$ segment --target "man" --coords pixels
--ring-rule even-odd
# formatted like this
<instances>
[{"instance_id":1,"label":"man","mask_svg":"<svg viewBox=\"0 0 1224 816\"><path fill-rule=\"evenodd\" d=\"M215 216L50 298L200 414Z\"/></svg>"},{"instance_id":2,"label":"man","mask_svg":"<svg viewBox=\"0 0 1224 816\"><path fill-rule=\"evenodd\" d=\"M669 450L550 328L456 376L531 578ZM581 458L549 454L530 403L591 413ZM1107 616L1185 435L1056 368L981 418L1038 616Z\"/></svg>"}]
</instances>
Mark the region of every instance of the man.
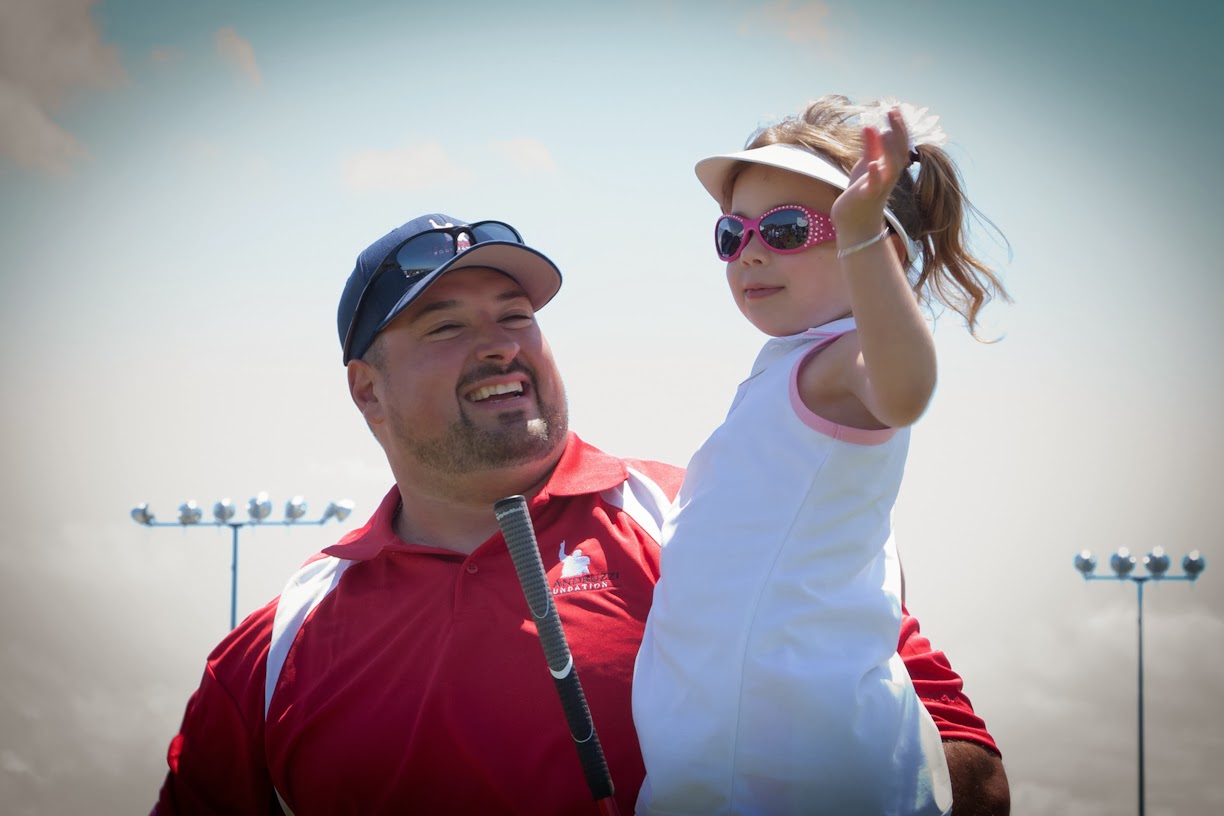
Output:
<instances>
[{"instance_id":1,"label":"man","mask_svg":"<svg viewBox=\"0 0 1224 816\"><path fill-rule=\"evenodd\" d=\"M630 814L644 773L629 706L633 665L658 571L658 533L663 511L679 486L682 470L659 463L610 457L570 434L562 381L534 314L558 292L562 276L549 259L525 245L515 229L497 222L463 223L437 213L408 222L362 251L340 301L338 324L351 397L386 453L395 484L367 524L304 565L277 599L245 620L214 651L168 752L169 771L154 813L256 814L478 813L585 814L595 810L521 590L491 508L499 498L526 495L546 571L624 814ZM994 743L961 691L960 679L906 617L898 646L947 746L958 814L1007 812L1007 783Z\"/></svg>"}]
</instances>

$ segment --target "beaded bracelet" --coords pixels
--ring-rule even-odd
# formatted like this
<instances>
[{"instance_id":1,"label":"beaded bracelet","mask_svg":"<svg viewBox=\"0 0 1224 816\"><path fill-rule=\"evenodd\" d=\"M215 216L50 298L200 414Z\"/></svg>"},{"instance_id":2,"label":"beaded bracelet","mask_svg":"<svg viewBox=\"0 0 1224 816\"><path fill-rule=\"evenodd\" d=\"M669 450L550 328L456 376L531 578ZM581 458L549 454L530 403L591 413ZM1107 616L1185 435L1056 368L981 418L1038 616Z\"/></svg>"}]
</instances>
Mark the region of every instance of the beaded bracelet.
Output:
<instances>
[{"instance_id":1,"label":"beaded bracelet","mask_svg":"<svg viewBox=\"0 0 1224 816\"><path fill-rule=\"evenodd\" d=\"M865 241L845 249L839 249L836 254L839 259L844 258L850 255L875 244L881 241L888 236L889 231L886 227L877 235Z\"/></svg>"}]
</instances>

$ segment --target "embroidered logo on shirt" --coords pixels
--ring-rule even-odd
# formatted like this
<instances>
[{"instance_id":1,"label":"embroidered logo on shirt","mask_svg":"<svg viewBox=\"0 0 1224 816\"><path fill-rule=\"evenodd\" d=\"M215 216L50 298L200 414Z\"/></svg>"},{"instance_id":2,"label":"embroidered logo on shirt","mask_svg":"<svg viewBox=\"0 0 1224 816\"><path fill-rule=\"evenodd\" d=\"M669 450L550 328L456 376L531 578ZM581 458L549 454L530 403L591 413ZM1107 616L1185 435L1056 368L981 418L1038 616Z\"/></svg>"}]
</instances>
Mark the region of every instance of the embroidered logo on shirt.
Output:
<instances>
[{"instance_id":1,"label":"embroidered logo on shirt","mask_svg":"<svg viewBox=\"0 0 1224 816\"><path fill-rule=\"evenodd\" d=\"M566 543L563 539L559 547L559 557L562 567L562 579L590 573L589 565L591 560L589 556L583 555L580 547L575 549L573 553L568 556L565 551Z\"/></svg>"},{"instance_id":2,"label":"embroidered logo on shirt","mask_svg":"<svg viewBox=\"0 0 1224 816\"><path fill-rule=\"evenodd\" d=\"M561 576L552 583L551 590L553 595L575 592L611 588L613 582L617 577L617 573L592 573L590 567L591 557L584 554L581 547L575 547L572 553L566 554L566 541L560 543L558 556L561 568Z\"/></svg>"}]
</instances>

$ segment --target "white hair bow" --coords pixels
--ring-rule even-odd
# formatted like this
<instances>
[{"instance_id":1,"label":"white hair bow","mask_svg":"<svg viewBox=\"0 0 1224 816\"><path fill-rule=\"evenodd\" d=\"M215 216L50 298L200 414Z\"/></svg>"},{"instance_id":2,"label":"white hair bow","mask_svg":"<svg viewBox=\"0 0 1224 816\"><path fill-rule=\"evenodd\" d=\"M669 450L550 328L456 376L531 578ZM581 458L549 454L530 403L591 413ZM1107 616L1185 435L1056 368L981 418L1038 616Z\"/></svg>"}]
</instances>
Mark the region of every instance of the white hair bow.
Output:
<instances>
[{"instance_id":1,"label":"white hair bow","mask_svg":"<svg viewBox=\"0 0 1224 816\"><path fill-rule=\"evenodd\" d=\"M919 108L894 98L882 98L871 104L858 106L858 115L861 125L874 127L882 133L891 130L887 116L888 112L894 108L898 108L907 129L909 138L908 150L912 151L919 145L942 146L947 143L947 135L939 124L937 115L930 114L928 106Z\"/></svg>"}]
</instances>

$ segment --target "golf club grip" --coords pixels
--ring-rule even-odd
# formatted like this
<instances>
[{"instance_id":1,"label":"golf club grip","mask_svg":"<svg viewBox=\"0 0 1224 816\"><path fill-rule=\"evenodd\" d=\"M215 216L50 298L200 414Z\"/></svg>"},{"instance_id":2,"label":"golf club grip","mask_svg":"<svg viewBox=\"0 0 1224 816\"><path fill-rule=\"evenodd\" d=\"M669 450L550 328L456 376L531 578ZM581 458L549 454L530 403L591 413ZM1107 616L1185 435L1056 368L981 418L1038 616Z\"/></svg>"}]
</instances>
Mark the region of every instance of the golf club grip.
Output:
<instances>
[{"instance_id":1,"label":"golf club grip","mask_svg":"<svg viewBox=\"0 0 1224 816\"><path fill-rule=\"evenodd\" d=\"M521 496L512 496L500 500L494 504L494 513L505 539L536 627L589 788L596 800L610 800L601 804L602 811L615 813L614 788L582 688L550 592L525 498Z\"/></svg>"}]
</instances>

